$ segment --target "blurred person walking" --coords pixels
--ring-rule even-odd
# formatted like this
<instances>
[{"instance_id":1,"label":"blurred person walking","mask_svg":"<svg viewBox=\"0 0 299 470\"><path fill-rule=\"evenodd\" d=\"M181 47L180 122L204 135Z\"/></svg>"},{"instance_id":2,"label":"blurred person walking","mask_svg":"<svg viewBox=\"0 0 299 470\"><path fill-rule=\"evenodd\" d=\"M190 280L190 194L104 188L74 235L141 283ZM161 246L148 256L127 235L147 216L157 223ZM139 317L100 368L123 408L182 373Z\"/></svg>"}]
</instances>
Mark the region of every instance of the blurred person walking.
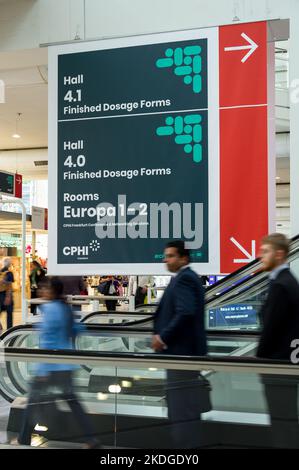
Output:
<instances>
[{"instance_id":1,"label":"blurred person walking","mask_svg":"<svg viewBox=\"0 0 299 470\"><path fill-rule=\"evenodd\" d=\"M99 292L106 296L119 296L119 287L120 283L119 282L114 276L110 275L105 277L101 277L99 284L98 289ZM107 311L116 311L117 300L113 299L111 300L105 300L105 303Z\"/></svg>"},{"instance_id":2,"label":"blurred person walking","mask_svg":"<svg viewBox=\"0 0 299 470\"><path fill-rule=\"evenodd\" d=\"M148 290L149 286L151 288L155 286L154 277L152 276L138 276L137 284L137 288L135 296L135 306L142 305L149 302L147 301L150 299L147 299L148 294ZM151 292L151 297L152 295L152 290Z\"/></svg>"},{"instance_id":3,"label":"blurred person walking","mask_svg":"<svg viewBox=\"0 0 299 470\"><path fill-rule=\"evenodd\" d=\"M29 392L28 403L24 414L20 432L18 439L19 444L30 445L31 438L36 422L36 414L43 402L49 403L50 402L54 403L57 399L66 401L79 425L83 432L86 441L85 448L92 448L98 446L98 441L95 435L95 431L90 421L78 399L73 389L73 381L72 374L75 367L67 364L43 363L39 364ZM74 339L83 325L74 322L73 313L69 305L65 303L63 295L63 282L57 277L50 277L42 287L43 298L49 302L41 305L41 310L43 318L40 335L40 345L41 349L59 350L72 349ZM53 389L58 389L60 394L53 395Z\"/></svg>"},{"instance_id":4,"label":"blurred person walking","mask_svg":"<svg viewBox=\"0 0 299 470\"><path fill-rule=\"evenodd\" d=\"M44 278L46 274L46 270L42 267L38 261L34 260L32 262L32 268L29 277L30 281L31 299L36 299L38 294L38 289L41 282ZM37 304L31 304L30 307L30 312L34 315L36 315Z\"/></svg>"},{"instance_id":5,"label":"blurred person walking","mask_svg":"<svg viewBox=\"0 0 299 470\"><path fill-rule=\"evenodd\" d=\"M0 271L0 311L6 311L7 315L7 330L13 326L13 312L14 306L12 285L14 281L14 276L11 270L12 262L10 258L4 258L3 263L3 267Z\"/></svg>"}]
</instances>

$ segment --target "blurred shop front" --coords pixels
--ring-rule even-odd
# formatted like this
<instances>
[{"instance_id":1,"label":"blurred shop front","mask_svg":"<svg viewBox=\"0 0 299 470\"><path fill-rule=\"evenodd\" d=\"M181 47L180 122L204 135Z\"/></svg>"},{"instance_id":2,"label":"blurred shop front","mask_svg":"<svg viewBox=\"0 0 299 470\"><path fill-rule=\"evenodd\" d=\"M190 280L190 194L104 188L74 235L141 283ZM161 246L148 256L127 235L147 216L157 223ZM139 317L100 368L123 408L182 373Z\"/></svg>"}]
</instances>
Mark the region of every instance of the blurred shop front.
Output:
<instances>
[{"instance_id":1,"label":"blurred shop front","mask_svg":"<svg viewBox=\"0 0 299 470\"><path fill-rule=\"evenodd\" d=\"M10 257L12 261L12 269L15 281L13 286L15 309L20 309L21 305L22 251L21 218L21 214L7 211L0 211L0 264L2 268L4 257ZM26 219L26 297L30 299L30 284L29 277L31 269L31 263L33 259L37 259L45 267L47 263L48 237L46 231L32 231L32 219L31 215L27 214Z\"/></svg>"}]
</instances>

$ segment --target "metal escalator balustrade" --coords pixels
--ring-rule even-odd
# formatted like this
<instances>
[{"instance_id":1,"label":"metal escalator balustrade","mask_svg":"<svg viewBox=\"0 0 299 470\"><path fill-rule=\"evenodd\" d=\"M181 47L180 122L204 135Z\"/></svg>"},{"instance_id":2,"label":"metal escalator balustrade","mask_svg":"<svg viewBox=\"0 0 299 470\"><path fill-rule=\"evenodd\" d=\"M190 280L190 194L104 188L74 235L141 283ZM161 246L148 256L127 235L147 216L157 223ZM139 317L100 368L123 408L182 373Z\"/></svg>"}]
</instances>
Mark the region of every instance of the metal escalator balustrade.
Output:
<instances>
[{"instance_id":1,"label":"metal escalator balustrade","mask_svg":"<svg viewBox=\"0 0 299 470\"><path fill-rule=\"evenodd\" d=\"M238 291L243 289L245 285L251 285L258 281L267 277L267 273L262 271L262 265L258 257L257 259L228 275L213 285L206 289L206 302L209 303L216 299L219 295L224 296L228 295L234 291ZM299 234L291 239L290 244L290 250L288 258L289 263L299 258ZM226 301L226 296L222 298Z\"/></svg>"},{"instance_id":2,"label":"metal escalator balustrade","mask_svg":"<svg viewBox=\"0 0 299 470\"><path fill-rule=\"evenodd\" d=\"M261 271L262 266L260 261L257 259L244 267L227 276L223 279L212 286L206 289L205 298L206 318L206 328L210 330L222 328L224 331L237 329L241 330L256 329L260 329L260 324L258 314L265 298L268 286L268 273ZM299 235L291 239L290 250L288 261L291 262L297 260L299 256ZM157 306L146 305L139 312L153 311ZM92 322L93 314L89 314L88 322ZM99 317L95 315L94 318L96 323Z\"/></svg>"},{"instance_id":3,"label":"metal escalator balustrade","mask_svg":"<svg viewBox=\"0 0 299 470\"><path fill-rule=\"evenodd\" d=\"M266 296L268 288L268 273L261 271L261 264L257 259L249 265L228 276L210 288L207 288L205 305L206 311L206 328L210 329L217 328L223 328L224 332L227 329L260 329L260 324L259 313ZM298 259L299 255L299 235L292 239L288 261L290 263Z\"/></svg>"},{"instance_id":4,"label":"metal escalator balustrade","mask_svg":"<svg viewBox=\"0 0 299 470\"><path fill-rule=\"evenodd\" d=\"M106 324L120 326L134 326L146 324L152 321L152 314L148 313L124 312L119 311L114 313L110 312L103 312L92 312L84 316L81 320L82 323L87 324L100 324L104 325Z\"/></svg>"},{"instance_id":5,"label":"metal escalator balustrade","mask_svg":"<svg viewBox=\"0 0 299 470\"><path fill-rule=\"evenodd\" d=\"M212 446L219 445L239 445L267 447L271 444L269 433L269 418L263 392L263 386L260 379L261 375L272 380L274 376L281 382L281 400L287 397L289 381L299 381L299 368L279 361L263 361L251 358L227 357L198 357L194 358L137 354L120 354L104 353L100 355L94 352L32 350L8 348L5 352L6 361L11 364L11 370L27 371L26 381L30 379L34 373L34 364L44 362L53 362L77 366L74 375L75 390L88 412L93 418L100 436L105 443L125 447L160 448L167 447L167 406L165 391L169 386L168 371L198 371L205 375L210 382L212 409L201 414L201 421L203 440L200 445ZM60 439L71 441L76 433L67 404L60 401L57 411L44 415L42 425L48 430L39 432L47 439L56 439L57 423L65 422L64 426L59 425ZM17 429L18 421L17 413L24 405L20 398L24 394L17 390L17 397L12 405L8 428L12 432ZM57 418L57 412L64 415ZM13 396L15 390L12 386L11 391Z\"/></svg>"},{"instance_id":6,"label":"metal escalator balustrade","mask_svg":"<svg viewBox=\"0 0 299 470\"><path fill-rule=\"evenodd\" d=\"M87 325L86 331L77 337L75 347L77 351L81 353L110 354L135 354L152 355L151 342L152 330L133 327L119 327L103 326L100 328L94 325ZM234 332L225 335L219 330L208 336L209 355L223 357L223 356L238 357L253 356L257 343L257 337L255 334L247 335L238 334ZM32 372L32 367L29 366L24 369L24 364L13 363L5 362L2 366L2 371L0 379L0 392L6 398L11 396L6 390L8 381L13 384L12 399L19 393L23 394L27 391L28 378ZM4 347L15 350L20 349L35 350L38 354L39 346L39 330L31 325L27 325L24 327L18 327L2 336L2 340ZM83 363L82 367L87 373L91 372Z\"/></svg>"}]
</instances>

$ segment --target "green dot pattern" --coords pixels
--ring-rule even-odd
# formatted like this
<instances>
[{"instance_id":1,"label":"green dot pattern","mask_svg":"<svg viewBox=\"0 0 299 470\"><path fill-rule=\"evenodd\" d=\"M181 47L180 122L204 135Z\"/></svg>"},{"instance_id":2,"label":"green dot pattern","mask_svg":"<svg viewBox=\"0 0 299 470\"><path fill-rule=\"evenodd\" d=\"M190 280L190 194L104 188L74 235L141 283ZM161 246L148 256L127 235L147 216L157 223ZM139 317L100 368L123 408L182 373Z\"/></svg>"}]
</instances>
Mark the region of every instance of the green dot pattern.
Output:
<instances>
[{"instance_id":1,"label":"green dot pattern","mask_svg":"<svg viewBox=\"0 0 299 470\"><path fill-rule=\"evenodd\" d=\"M174 49L170 48L165 50L165 57L157 59L156 64L157 68L161 69L172 68L175 75L180 78L182 77L185 85L192 86L192 89L195 94L199 94L203 90L201 73L202 71L202 66L201 47L197 45L192 45L184 48L178 47Z\"/></svg>"},{"instance_id":2,"label":"green dot pattern","mask_svg":"<svg viewBox=\"0 0 299 470\"><path fill-rule=\"evenodd\" d=\"M199 114L189 114L191 115L179 116L178 115L172 116L167 116L165 119L165 125L157 128L156 133L158 137L174 136L174 142L178 145L184 146L182 147L186 155L192 155L193 162L197 164L201 163L203 151L202 146L202 116Z\"/></svg>"}]
</instances>

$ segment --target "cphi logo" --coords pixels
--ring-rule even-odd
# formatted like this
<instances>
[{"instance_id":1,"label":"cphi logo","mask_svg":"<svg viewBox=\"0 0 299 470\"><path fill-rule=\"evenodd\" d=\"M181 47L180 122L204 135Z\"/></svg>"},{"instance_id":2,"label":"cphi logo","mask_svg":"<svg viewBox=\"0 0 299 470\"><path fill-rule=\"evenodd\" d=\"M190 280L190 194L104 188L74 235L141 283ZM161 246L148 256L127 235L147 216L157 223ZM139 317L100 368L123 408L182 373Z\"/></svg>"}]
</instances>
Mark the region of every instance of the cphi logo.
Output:
<instances>
[{"instance_id":1,"label":"cphi logo","mask_svg":"<svg viewBox=\"0 0 299 470\"><path fill-rule=\"evenodd\" d=\"M202 124L201 126L202 118L201 114L192 114L194 115L180 116L176 116L174 119L172 116L168 116L165 120L166 126L161 126L156 129L156 134L159 136L168 136L175 135L175 143L184 146L184 152L188 154L192 154L194 163L200 163L202 160Z\"/></svg>"},{"instance_id":2,"label":"cphi logo","mask_svg":"<svg viewBox=\"0 0 299 470\"><path fill-rule=\"evenodd\" d=\"M92 252L97 252L100 248L100 242L97 240L92 240L89 245L90 248Z\"/></svg>"},{"instance_id":3,"label":"cphi logo","mask_svg":"<svg viewBox=\"0 0 299 470\"><path fill-rule=\"evenodd\" d=\"M63 249L63 254L66 256L78 256L76 257L83 256L88 256L89 254L89 249L93 252L97 252L100 248L100 242L97 240L93 240L88 244L90 245L82 246L65 246Z\"/></svg>"},{"instance_id":4,"label":"cphi logo","mask_svg":"<svg viewBox=\"0 0 299 470\"><path fill-rule=\"evenodd\" d=\"M201 74L202 68L201 47L197 45L189 46L184 48L178 47L174 49L168 48L165 52L165 57L157 60L155 65L159 68L167 68L174 67L174 73L176 76L183 77L183 80L186 85L192 85L193 92L197 94L202 91L202 79Z\"/></svg>"}]
</instances>

